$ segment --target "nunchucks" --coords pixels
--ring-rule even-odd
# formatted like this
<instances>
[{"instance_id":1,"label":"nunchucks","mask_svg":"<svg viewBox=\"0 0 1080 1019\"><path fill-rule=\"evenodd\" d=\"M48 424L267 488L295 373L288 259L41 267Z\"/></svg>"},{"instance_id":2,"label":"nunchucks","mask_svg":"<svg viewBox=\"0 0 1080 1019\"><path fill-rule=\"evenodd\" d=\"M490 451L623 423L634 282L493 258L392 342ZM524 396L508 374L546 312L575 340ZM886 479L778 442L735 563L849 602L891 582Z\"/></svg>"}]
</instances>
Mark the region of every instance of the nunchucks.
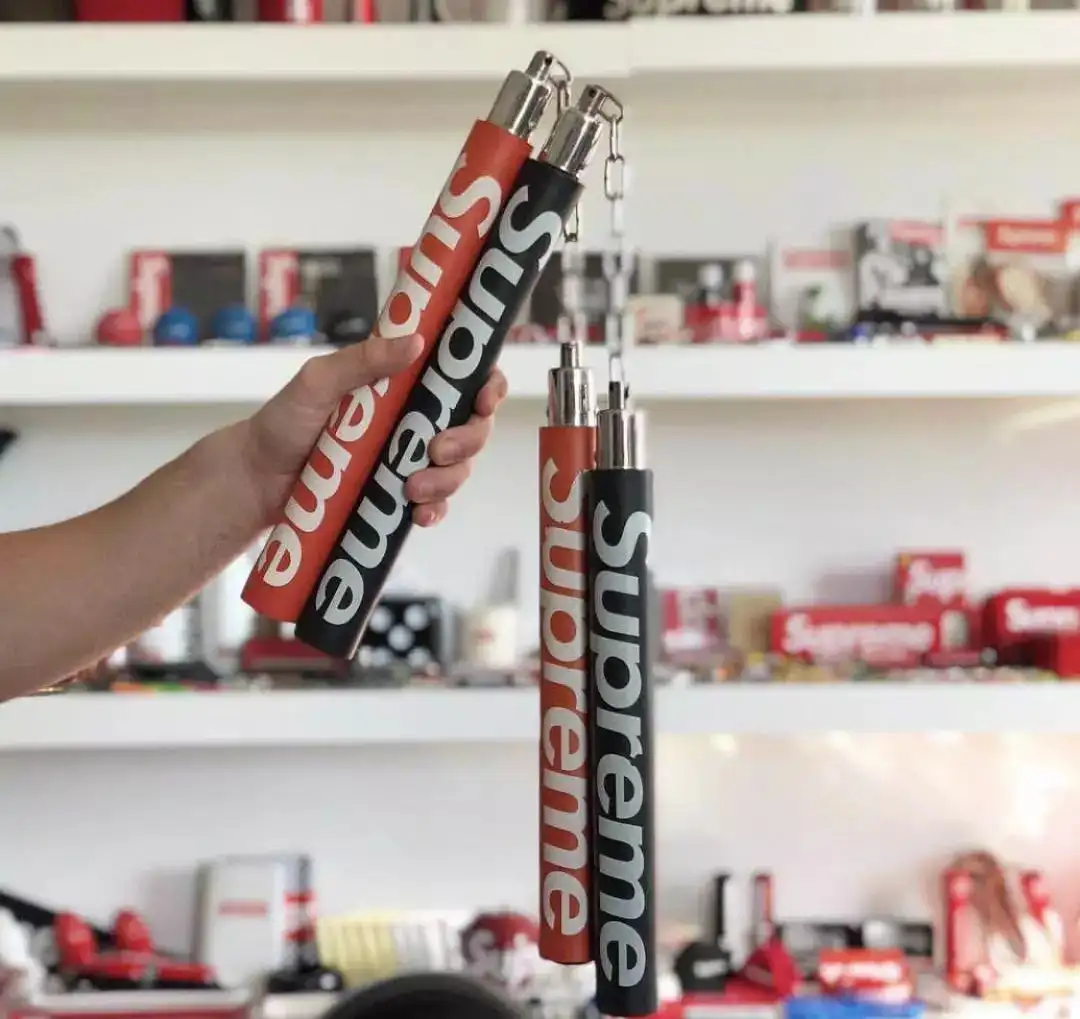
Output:
<instances>
[{"instance_id":1,"label":"nunchucks","mask_svg":"<svg viewBox=\"0 0 1080 1019\"><path fill-rule=\"evenodd\" d=\"M568 232L562 260L563 310L559 325L559 364L549 376L548 422L539 438L541 713L540 754L540 953L546 959L568 964L595 963L597 1011L606 1016L649 1016L658 1008L655 935L650 618L653 610L648 575L652 514L652 476L644 467L641 418L632 408L623 366L623 350L632 325L627 309L631 259L625 247L623 216L625 160L621 150L622 110L610 116L610 148L605 167L605 196L610 204L612 248L602 259L609 288L605 332L610 351L607 406L596 412L591 372L582 364L588 330L582 309L582 265L576 229Z\"/></svg>"},{"instance_id":2,"label":"nunchucks","mask_svg":"<svg viewBox=\"0 0 1080 1019\"><path fill-rule=\"evenodd\" d=\"M605 111L613 96L600 86L585 85L576 101L561 113L539 155L524 162L442 332L404 402L397 425L389 435L340 532L297 619L296 637L320 651L344 658L354 654L392 568L412 528L412 506L404 492L408 477L429 464L428 445L442 430L465 423L473 412L475 398L490 376L505 339L557 245L583 191L582 179L606 126Z\"/></svg>"}]
</instances>

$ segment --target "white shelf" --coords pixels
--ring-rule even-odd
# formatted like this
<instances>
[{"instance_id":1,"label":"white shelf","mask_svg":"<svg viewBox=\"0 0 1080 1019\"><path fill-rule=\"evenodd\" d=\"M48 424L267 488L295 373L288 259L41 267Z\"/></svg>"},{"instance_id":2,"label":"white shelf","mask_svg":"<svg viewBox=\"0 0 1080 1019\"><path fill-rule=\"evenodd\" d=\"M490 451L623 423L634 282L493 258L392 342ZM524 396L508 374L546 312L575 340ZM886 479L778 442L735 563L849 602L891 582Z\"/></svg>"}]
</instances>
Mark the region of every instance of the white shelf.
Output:
<instances>
[{"instance_id":1,"label":"white shelf","mask_svg":"<svg viewBox=\"0 0 1080 1019\"><path fill-rule=\"evenodd\" d=\"M0 84L51 83L307 83L496 82L538 48L552 49L581 78L614 79L663 76L842 72L865 74L915 70L976 71L1080 69L1080 12L890 14L867 17L823 14L780 17L642 19L623 24L543 24L515 27L497 24L276 26L272 25L171 26L167 25L6 25L0 28Z\"/></svg>"},{"instance_id":2,"label":"white shelf","mask_svg":"<svg viewBox=\"0 0 1080 1019\"><path fill-rule=\"evenodd\" d=\"M1047 342L1035 344L971 344L881 347L836 345L740 347L736 346L638 347L628 353L627 368L636 397L642 401L824 399L1080 397L1080 343ZM266 348L250 349L125 349L33 350L0 352L0 407L249 404L261 402L283 385L311 354L310 348ZM547 373L557 358L551 345L506 347L500 362L509 379L512 399L539 400L546 397ZM587 358L600 384L607 373L604 351L590 350Z\"/></svg>"},{"instance_id":3,"label":"white shelf","mask_svg":"<svg viewBox=\"0 0 1080 1019\"><path fill-rule=\"evenodd\" d=\"M632 75L653 77L756 72L857 72L862 76L900 71L987 71L1066 68L1080 70L1080 11L1024 13L912 13L863 16L824 14L761 18L733 17L704 22L691 18L645 19L630 23L628 64Z\"/></svg>"},{"instance_id":4,"label":"white shelf","mask_svg":"<svg viewBox=\"0 0 1080 1019\"><path fill-rule=\"evenodd\" d=\"M529 741L537 738L538 697L532 689L458 690L413 690L250 693L70 694L25 699L0 705L0 751L35 750L356 746L377 744ZM669 735L807 735L837 732L1080 733L1080 684L913 684L864 683L827 685L739 684L658 690L657 731Z\"/></svg>"},{"instance_id":5,"label":"white shelf","mask_svg":"<svg viewBox=\"0 0 1080 1019\"><path fill-rule=\"evenodd\" d=\"M0 27L0 83L238 83L261 84L302 83L497 82L539 49L551 49L578 74L611 79L627 75L625 33L602 25L547 24L517 27L494 24L425 25L247 25L189 26L155 25L19 24Z\"/></svg>"}]
</instances>

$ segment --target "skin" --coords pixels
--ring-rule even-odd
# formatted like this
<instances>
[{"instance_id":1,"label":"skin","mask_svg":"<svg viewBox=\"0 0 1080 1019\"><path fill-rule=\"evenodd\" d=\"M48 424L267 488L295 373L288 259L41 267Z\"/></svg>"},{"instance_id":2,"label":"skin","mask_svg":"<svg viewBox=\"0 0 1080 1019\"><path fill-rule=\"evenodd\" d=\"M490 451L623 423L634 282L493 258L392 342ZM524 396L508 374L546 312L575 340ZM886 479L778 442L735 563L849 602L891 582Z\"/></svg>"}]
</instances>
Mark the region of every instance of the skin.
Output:
<instances>
[{"instance_id":1,"label":"skin","mask_svg":"<svg viewBox=\"0 0 1080 1019\"><path fill-rule=\"evenodd\" d=\"M311 359L282 390L251 417L212 433L113 502L81 516L51 526L0 535L0 649L0 701L49 685L93 664L143 632L200 589L276 521L316 439L342 396L350 390L402 371L420 355L422 341L416 336L389 341L380 338ZM427 527L438 523L447 514L448 500L468 478L472 461L490 437L494 413L506 394L506 378L496 370L479 395L470 421L435 438L429 448L432 465L410 477L406 487L416 525Z\"/></svg>"}]
</instances>

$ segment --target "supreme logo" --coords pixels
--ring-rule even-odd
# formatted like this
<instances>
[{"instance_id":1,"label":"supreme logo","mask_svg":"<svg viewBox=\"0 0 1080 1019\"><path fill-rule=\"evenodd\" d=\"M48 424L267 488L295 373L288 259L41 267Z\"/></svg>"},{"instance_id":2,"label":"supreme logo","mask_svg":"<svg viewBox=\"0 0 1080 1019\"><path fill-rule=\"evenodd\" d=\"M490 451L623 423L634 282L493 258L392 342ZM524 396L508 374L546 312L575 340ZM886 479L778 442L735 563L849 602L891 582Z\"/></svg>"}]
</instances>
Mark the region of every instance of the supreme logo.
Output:
<instances>
[{"instance_id":1,"label":"supreme logo","mask_svg":"<svg viewBox=\"0 0 1080 1019\"><path fill-rule=\"evenodd\" d=\"M938 641L937 629L931 622L911 621L848 622L843 621L815 623L808 614L793 612L785 619L781 651L792 656L806 655L820 661L852 659L871 662L876 660L894 658L900 659L910 654L923 654L933 649Z\"/></svg>"},{"instance_id":2,"label":"supreme logo","mask_svg":"<svg viewBox=\"0 0 1080 1019\"><path fill-rule=\"evenodd\" d=\"M923 597L931 598L943 604L949 604L963 598L966 585L966 573L963 568L949 567L937 567L927 558L912 558L908 564L906 579L907 596L909 601L915 601Z\"/></svg>"},{"instance_id":3,"label":"supreme logo","mask_svg":"<svg viewBox=\"0 0 1080 1019\"><path fill-rule=\"evenodd\" d=\"M1059 632L1070 632L1080 629L1080 607L1062 604L1054 605L1033 605L1023 598L1016 597L1007 600L1004 607L1004 618L1007 631L1013 634Z\"/></svg>"},{"instance_id":4,"label":"supreme logo","mask_svg":"<svg viewBox=\"0 0 1080 1019\"><path fill-rule=\"evenodd\" d=\"M542 521L541 550L541 699L543 706L541 726L541 893L542 951L555 962L580 962L588 958L588 942L575 946L570 940L587 934L588 906L588 803L585 680L586 675L585 538L583 474L570 462L562 473L552 457L542 466L541 489Z\"/></svg>"},{"instance_id":5,"label":"supreme logo","mask_svg":"<svg viewBox=\"0 0 1080 1019\"><path fill-rule=\"evenodd\" d=\"M554 211L537 211L529 202L529 187L520 187L511 196L488 245L460 297L397 426L383 450L356 509L315 589L314 606L323 623L333 627L346 627L356 617L370 589L372 596L379 590L409 529L410 517L404 486L409 477L429 464L428 446L433 437L448 427L459 404L463 413L471 410L472 392L486 376L485 350L494 337L501 343L531 285L548 260L562 231L562 217ZM413 332L416 323L409 322L401 333ZM412 262L423 255L414 248Z\"/></svg>"},{"instance_id":6,"label":"supreme logo","mask_svg":"<svg viewBox=\"0 0 1080 1019\"><path fill-rule=\"evenodd\" d=\"M284 519L271 533L256 564L256 571L270 587L286 587L297 577L304 553L302 536L315 533L323 526L328 506L339 492L344 474L353 459L353 448L369 430L378 399L387 393L390 381L386 379L352 390L340 403L312 453L285 508ZM502 201L502 190L496 178L484 175L476 177L458 191L459 173L466 168L466 153L461 153L418 242L410 251L409 259L398 275L390 299L386 302L373 335L396 339L417 332L421 317L463 237L461 220L473 210L486 205L486 210L476 229L481 238L492 228Z\"/></svg>"},{"instance_id":7,"label":"supreme logo","mask_svg":"<svg viewBox=\"0 0 1080 1019\"><path fill-rule=\"evenodd\" d=\"M1013 251L1035 253L1063 253L1066 245L1066 229L1064 223L1057 221L1033 221L1013 220L1011 221L987 221L984 225L987 249L994 251Z\"/></svg>"},{"instance_id":8,"label":"supreme logo","mask_svg":"<svg viewBox=\"0 0 1080 1019\"><path fill-rule=\"evenodd\" d=\"M646 673L649 663L642 652L646 637L647 599L644 580L652 527L652 516L641 509L621 515L598 497L591 513L593 569L590 612L590 651L593 658L592 674L597 696L595 711L594 782L597 838L595 884L597 960L604 982L624 990L644 985L653 972L649 941L651 879L648 802L649 760Z\"/></svg>"}]
</instances>

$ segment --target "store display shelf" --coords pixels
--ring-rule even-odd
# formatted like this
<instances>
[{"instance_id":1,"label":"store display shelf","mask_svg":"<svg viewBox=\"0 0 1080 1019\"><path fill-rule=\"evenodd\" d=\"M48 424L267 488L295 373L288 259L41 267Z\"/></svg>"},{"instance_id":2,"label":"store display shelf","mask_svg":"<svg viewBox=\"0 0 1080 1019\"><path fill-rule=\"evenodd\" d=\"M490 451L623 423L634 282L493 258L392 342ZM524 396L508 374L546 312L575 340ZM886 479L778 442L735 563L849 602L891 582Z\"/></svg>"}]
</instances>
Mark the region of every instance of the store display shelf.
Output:
<instances>
[{"instance_id":1,"label":"store display shelf","mask_svg":"<svg viewBox=\"0 0 1080 1019\"><path fill-rule=\"evenodd\" d=\"M583 24L325 25L300 27L276 25L169 26L165 25L8 25L0 28L0 83L147 83L160 82L307 83L495 82L523 55L541 47L554 50L579 76L606 78L737 74L742 73L899 72L1080 69L1080 17L1073 11L1021 13L840 15L830 14L765 18L643 18L624 24Z\"/></svg>"},{"instance_id":2,"label":"store display shelf","mask_svg":"<svg viewBox=\"0 0 1080 1019\"><path fill-rule=\"evenodd\" d=\"M62 694L14 701L0 706L0 751L349 746L410 743L517 742L536 739L538 720L537 692L530 689L427 689L412 690L107 694ZM881 682L822 684L734 684L660 689L657 696L657 729L665 735L811 735L837 732L890 733L954 732L959 733L1043 732L1080 733L1080 684L1039 683L993 684L905 684Z\"/></svg>"},{"instance_id":3,"label":"store display shelf","mask_svg":"<svg viewBox=\"0 0 1080 1019\"><path fill-rule=\"evenodd\" d=\"M1080 18L1075 11L1018 12L892 13L867 16L832 14L763 18L725 18L702 24L699 19L671 18L643 19L629 26L627 60L632 76L681 76L697 74L848 72L860 75L913 71L978 71L1080 69Z\"/></svg>"},{"instance_id":4,"label":"store display shelf","mask_svg":"<svg viewBox=\"0 0 1080 1019\"><path fill-rule=\"evenodd\" d=\"M677 346L635 348L628 355L638 398L645 401L764 400L1080 397L1080 343L1046 342L1034 344L967 344L872 346L847 345ZM32 350L0 352L0 407L247 404L263 401L285 383L312 353L311 348L257 348ZM546 345L508 347L500 358L514 399L538 400L546 397L547 373L557 358L553 347ZM602 378L606 370L603 350L589 350L587 359Z\"/></svg>"},{"instance_id":5,"label":"store display shelf","mask_svg":"<svg viewBox=\"0 0 1080 1019\"><path fill-rule=\"evenodd\" d=\"M0 27L0 83L239 83L255 84L311 83L496 82L538 48L552 49L578 73L609 79L627 74L625 34L602 25L543 24L514 27L498 24L414 25L407 24L294 26L269 24L201 25L66 25L20 24Z\"/></svg>"}]
</instances>

